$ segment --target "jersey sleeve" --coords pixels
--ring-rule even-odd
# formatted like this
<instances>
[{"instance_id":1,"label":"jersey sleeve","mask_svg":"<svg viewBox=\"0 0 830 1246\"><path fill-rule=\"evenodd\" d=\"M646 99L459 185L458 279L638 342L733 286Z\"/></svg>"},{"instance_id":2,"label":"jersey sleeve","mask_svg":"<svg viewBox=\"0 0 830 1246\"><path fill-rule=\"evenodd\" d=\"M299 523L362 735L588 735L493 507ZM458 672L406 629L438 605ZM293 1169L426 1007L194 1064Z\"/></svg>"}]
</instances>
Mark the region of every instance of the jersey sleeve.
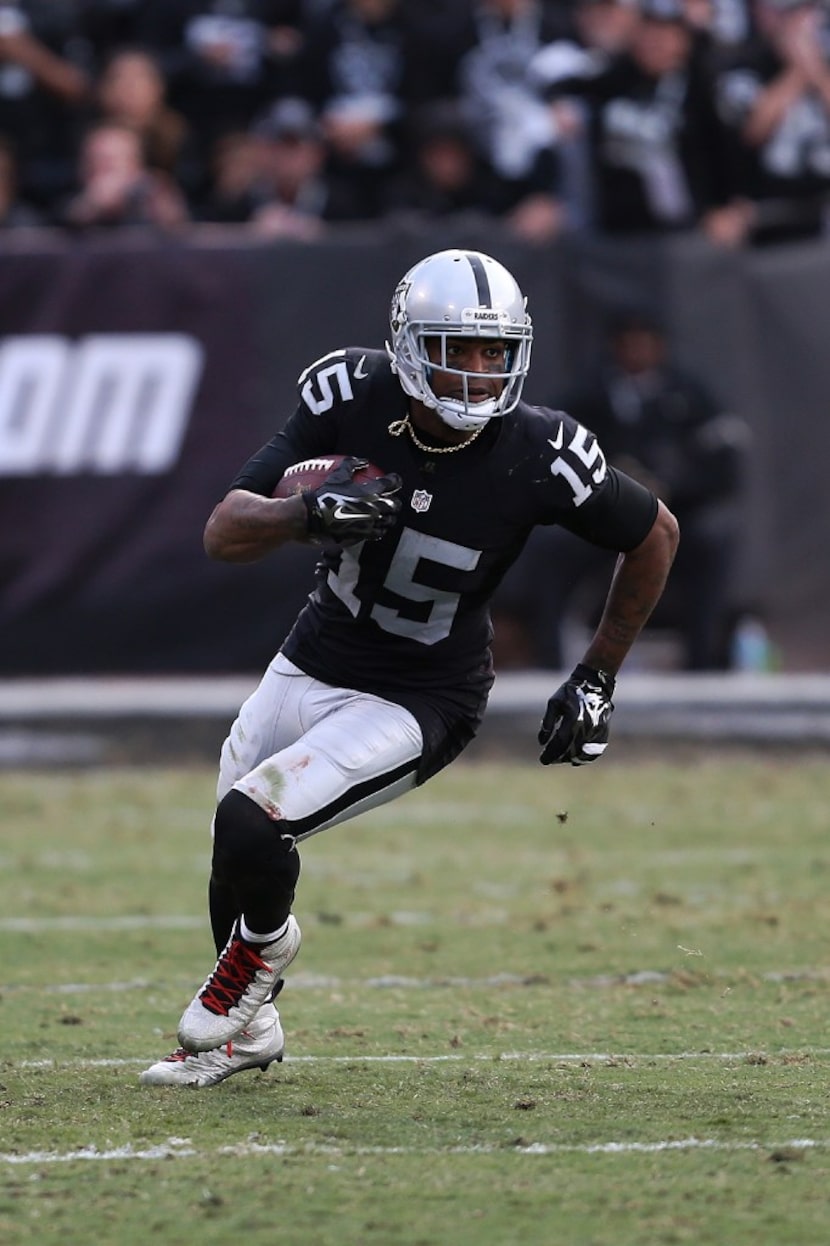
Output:
<instances>
[{"instance_id":1,"label":"jersey sleeve","mask_svg":"<svg viewBox=\"0 0 830 1246\"><path fill-rule=\"evenodd\" d=\"M337 441L343 407L355 401L354 373L360 369L360 360L355 350L337 350L317 360L304 370L298 380L299 402L282 430L256 452L243 466L231 482L228 490L243 489L269 497L288 466L299 461L332 453Z\"/></svg>"},{"instance_id":2,"label":"jersey sleeve","mask_svg":"<svg viewBox=\"0 0 830 1246\"><path fill-rule=\"evenodd\" d=\"M560 518L560 524L575 534L602 548L619 552L629 552L643 541L652 527L657 514L658 501L655 495L641 484L617 469L608 466L604 484L586 502L584 506Z\"/></svg>"},{"instance_id":3,"label":"jersey sleeve","mask_svg":"<svg viewBox=\"0 0 830 1246\"><path fill-rule=\"evenodd\" d=\"M532 430L533 442L539 449L541 470L538 477L543 490L542 516L537 516L536 522L557 524L599 547L619 552L626 552L636 547L645 537L653 524L657 511L657 499L652 492L621 471L609 465L604 452L595 434L566 411L535 408Z\"/></svg>"}]
</instances>

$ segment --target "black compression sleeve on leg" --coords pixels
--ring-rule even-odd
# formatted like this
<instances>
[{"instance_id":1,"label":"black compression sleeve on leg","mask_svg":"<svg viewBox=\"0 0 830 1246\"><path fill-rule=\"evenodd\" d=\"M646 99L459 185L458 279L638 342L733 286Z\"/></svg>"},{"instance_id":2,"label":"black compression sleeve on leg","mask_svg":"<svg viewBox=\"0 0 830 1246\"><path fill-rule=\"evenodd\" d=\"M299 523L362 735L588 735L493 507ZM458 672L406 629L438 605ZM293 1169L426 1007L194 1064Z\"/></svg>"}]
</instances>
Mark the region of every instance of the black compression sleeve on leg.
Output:
<instances>
[{"instance_id":1,"label":"black compression sleeve on leg","mask_svg":"<svg viewBox=\"0 0 830 1246\"><path fill-rule=\"evenodd\" d=\"M287 824L270 818L255 802L240 792L232 789L218 804L214 827L213 878L217 885L230 890L235 900L237 912L243 913L250 929L263 932L275 930L283 924L290 913L300 869L300 857Z\"/></svg>"},{"instance_id":2,"label":"black compression sleeve on leg","mask_svg":"<svg viewBox=\"0 0 830 1246\"><path fill-rule=\"evenodd\" d=\"M233 888L219 881L212 872L209 882L208 894L210 922L217 955L221 954L229 939L239 914Z\"/></svg>"}]
</instances>

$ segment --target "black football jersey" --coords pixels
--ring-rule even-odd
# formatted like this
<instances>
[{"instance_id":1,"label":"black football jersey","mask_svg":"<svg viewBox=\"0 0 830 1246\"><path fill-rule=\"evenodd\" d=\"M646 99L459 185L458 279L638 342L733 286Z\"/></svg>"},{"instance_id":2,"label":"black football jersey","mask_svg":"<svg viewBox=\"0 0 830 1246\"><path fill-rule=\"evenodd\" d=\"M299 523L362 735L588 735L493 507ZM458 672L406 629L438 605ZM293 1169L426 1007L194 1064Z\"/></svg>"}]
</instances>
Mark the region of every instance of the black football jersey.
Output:
<instances>
[{"instance_id":1,"label":"black football jersey","mask_svg":"<svg viewBox=\"0 0 830 1246\"><path fill-rule=\"evenodd\" d=\"M491 683L489 600L536 524L559 524L608 550L629 551L643 540L655 519L657 499L647 490L608 466L595 436L566 413L520 403L510 415L490 421L475 441L452 453L428 453L416 447L408 433L392 436L389 426L407 415L408 401L384 351L350 348L332 352L310 366L299 378L300 402L285 427L244 466L230 486L269 496L288 466L304 459L337 453L360 456L403 479L402 508L396 527L381 539L349 547L324 546L317 569L316 588L282 648L284 653L307 673L328 683L372 693L407 705L417 716L424 701L453 718L454 712L480 712Z\"/></svg>"}]
</instances>

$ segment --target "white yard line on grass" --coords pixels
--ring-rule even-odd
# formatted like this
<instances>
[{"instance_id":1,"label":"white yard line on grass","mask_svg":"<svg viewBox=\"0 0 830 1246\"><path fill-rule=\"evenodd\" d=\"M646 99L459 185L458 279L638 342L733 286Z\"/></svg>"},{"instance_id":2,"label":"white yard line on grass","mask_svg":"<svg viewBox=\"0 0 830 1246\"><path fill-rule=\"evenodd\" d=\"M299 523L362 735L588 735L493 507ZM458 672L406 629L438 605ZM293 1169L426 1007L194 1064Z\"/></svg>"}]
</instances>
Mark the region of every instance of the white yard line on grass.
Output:
<instances>
[{"instance_id":1,"label":"white yard line on grass","mask_svg":"<svg viewBox=\"0 0 830 1246\"><path fill-rule=\"evenodd\" d=\"M51 932L115 932L150 929L164 930L171 929L194 929L206 926L204 917L181 915L138 915L96 917L82 916L68 916L45 918L12 917L0 919L0 932L28 934Z\"/></svg>"},{"instance_id":2,"label":"white yard line on grass","mask_svg":"<svg viewBox=\"0 0 830 1246\"><path fill-rule=\"evenodd\" d=\"M39 918L21 917L5 917L0 920L0 933L19 934L32 934L52 932L83 933L101 933L148 930L191 929L207 929L207 919L203 916L156 914L132 914L99 916L71 915ZM375 927L380 923L405 928L445 923L447 919L434 912L402 910L380 914L368 912L351 912L345 918L328 919L311 914L303 918L303 925L330 925L345 926L351 929L363 929ZM457 925L464 927L486 928L506 925L509 919L506 911L491 909L487 913L454 915Z\"/></svg>"},{"instance_id":3,"label":"white yard line on grass","mask_svg":"<svg viewBox=\"0 0 830 1246\"><path fill-rule=\"evenodd\" d=\"M171 1138L164 1143L140 1149L129 1146L101 1149L93 1145L70 1151L34 1151L26 1153L0 1153L0 1163L8 1165L37 1165L83 1161L109 1161L152 1160L176 1158L208 1158L216 1156L243 1158L262 1156L317 1155L328 1157L456 1155L516 1154L526 1156L542 1156L566 1153L592 1155L619 1155L701 1150L720 1152L758 1151L783 1154L813 1149L824 1149L830 1144L824 1139L797 1139L781 1142L750 1140L732 1142L709 1138L690 1137L647 1142L625 1141L605 1141L581 1144L559 1143L536 1143L526 1146L459 1145L445 1147L381 1147L316 1145L312 1143L294 1145L278 1142L268 1145L244 1142L210 1151L198 1150L189 1139Z\"/></svg>"},{"instance_id":4,"label":"white yard line on grass","mask_svg":"<svg viewBox=\"0 0 830 1246\"><path fill-rule=\"evenodd\" d=\"M602 989L618 986L644 986L657 985L672 981L672 970L641 969L619 974L605 974L559 980L550 975L500 973L483 977L461 976L421 977L391 974L364 978L343 978L339 976L305 972L293 973L286 983L286 989L311 990L383 989L416 990L522 987L561 985L581 989ZM161 981L142 979L106 982L74 982L48 984L4 984L4 993L21 992L48 995L75 995L140 991L187 990L193 986L193 979L178 978ZM789 970L772 970L756 975L760 980L772 983L814 981L827 981L830 976L830 968L803 967ZM713 979L727 979L731 976L727 971L707 970L707 976Z\"/></svg>"},{"instance_id":5,"label":"white yard line on grass","mask_svg":"<svg viewBox=\"0 0 830 1246\"><path fill-rule=\"evenodd\" d=\"M830 1056L830 1048L782 1048L768 1051L760 1049L730 1052L706 1051L685 1051L669 1053L627 1052L553 1052L513 1051L490 1053L395 1054L311 1055L285 1055L284 1064L379 1064L402 1063L426 1064L476 1062L498 1063L499 1061L569 1063L603 1062L614 1065L639 1062L706 1061L738 1062L759 1060L763 1058L816 1057ZM129 1067L151 1064L158 1056L144 1058L84 1058L61 1060L52 1059L7 1061L8 1067L30 1070Z\"/></svg>"}]
</instances>

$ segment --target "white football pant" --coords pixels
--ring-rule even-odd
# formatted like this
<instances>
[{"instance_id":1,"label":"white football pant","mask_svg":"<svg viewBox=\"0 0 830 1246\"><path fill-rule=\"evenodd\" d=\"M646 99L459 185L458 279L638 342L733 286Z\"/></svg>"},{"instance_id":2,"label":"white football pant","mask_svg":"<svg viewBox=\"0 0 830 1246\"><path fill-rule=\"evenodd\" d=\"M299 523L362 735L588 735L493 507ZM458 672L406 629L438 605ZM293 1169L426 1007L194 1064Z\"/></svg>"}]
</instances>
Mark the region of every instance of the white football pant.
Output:
<instances>
[{"instance_id":1,"label":"white football pant","mask_svg":"<svg viewBox=\"0 0 830 1246\"><path fill-rule=\"evenodd\" d=\"M332 687L305 674L281 654L277 655L250 697L244 702L222 748L216 800L221 800L232 787L254 800L270 817L295 823L298 841L403 794L415 787L417 766L423 747L422 730L413 715L401 706L371 694Z\"/></svg>"}]
</instances>

